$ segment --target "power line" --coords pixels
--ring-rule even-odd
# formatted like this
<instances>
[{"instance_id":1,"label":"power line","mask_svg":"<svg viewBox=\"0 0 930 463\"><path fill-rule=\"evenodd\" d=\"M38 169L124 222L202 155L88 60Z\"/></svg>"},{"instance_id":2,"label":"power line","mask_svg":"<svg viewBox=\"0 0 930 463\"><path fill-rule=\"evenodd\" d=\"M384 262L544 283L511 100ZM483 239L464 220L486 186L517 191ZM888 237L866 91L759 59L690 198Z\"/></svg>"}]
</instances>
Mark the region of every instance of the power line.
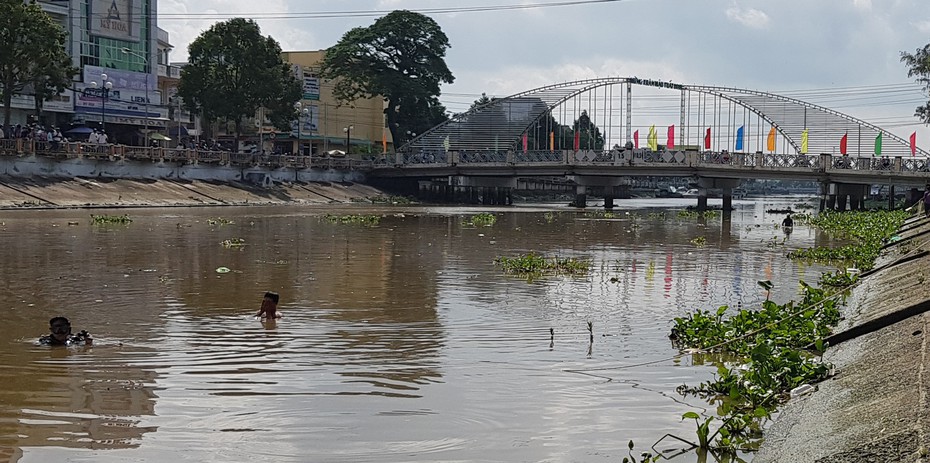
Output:
<instances>
[{"instance_id":1,"label":"power line","mask_svg":"<svg viewBox=\"0 0 930 463\"><path fill-rule=\"evenodd\" d=\"M158 19L171 21L182 20L203 20L226 19L237 17L247 17L253 19L322 19L382 16L396 10L347 10L345 11L309 12L289 13L285 12L263 13L159 13ZM422 14L453 14L479 12L491 12L577 6L595 4L604 4L626 2L631 0L568 0L556 2L460 7L428 8L410 10Z\"/></svg>"}]
</instances>

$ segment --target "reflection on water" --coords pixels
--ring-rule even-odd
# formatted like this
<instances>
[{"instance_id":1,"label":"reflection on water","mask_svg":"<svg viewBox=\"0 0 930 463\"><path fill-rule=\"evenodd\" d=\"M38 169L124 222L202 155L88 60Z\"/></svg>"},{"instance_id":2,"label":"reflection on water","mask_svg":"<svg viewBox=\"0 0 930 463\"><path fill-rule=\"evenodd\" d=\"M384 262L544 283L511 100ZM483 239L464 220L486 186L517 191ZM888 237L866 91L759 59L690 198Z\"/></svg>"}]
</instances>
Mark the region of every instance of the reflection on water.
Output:
<instances>
[{"instance_id":1,"label":"reflection on water","mask_svg":"<svg viewBox=\"0 0 930 463\"><path fill-rule=\"evenodd\" d=\"M666 432L690 435L692 426L679 420L682 412L711 410L712 405L673 392L682 382L696 383L712 375L712 368L689 359L651 363L677 354L666 338L671 319L694 309L730 304L753 305L765 298L757 280L774 280L773 300L786 300L798 293L798 279L815 281L820 270L786 261L786 252L826 240L802 225L786 236L776 225L783 217L763 213L773 202L743 201L731 217L703 220L678 218L675 212L655 208L688 202L633 200L611 218L556 208L532 207L502 209L494 227L468 227L462 221L480 210L460 208L378 209L383 221L373 229L321 221L322 213L369 213L367 209L233 208L129 211L134 223L127 226L92 227L83 211L9 211L0 216L2 276L8 290L0 295L6 321L0 331L8 346L0 354L0 446L12 461L164 461L183 449L188 459L212 461L618 461L632 438L644 449ZM504 276L492 265L495 257L531 252L591 260L593 272L582 278L549 278L528 282ZM51 317L63 314L96 336L91 348L49 348L32 345ZM262 322L253 318L267 289L281 294L280 321ZM597 370L598 377L573 373L568 370ZM223 241L240 239L245 246L222 246ZM788 198L773 206L782 207L800 201Z\"/></svg>"}]
</instances>

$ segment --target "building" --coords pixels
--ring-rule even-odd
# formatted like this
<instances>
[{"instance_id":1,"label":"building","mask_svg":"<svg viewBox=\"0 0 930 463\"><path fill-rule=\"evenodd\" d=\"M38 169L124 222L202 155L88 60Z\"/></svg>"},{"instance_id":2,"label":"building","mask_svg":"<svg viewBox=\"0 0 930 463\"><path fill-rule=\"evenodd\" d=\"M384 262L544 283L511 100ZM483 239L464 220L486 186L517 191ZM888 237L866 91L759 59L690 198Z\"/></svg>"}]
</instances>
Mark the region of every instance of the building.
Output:
<instances>
[{"instance_id":1,"label":"building","mask_svg":"<svg viewBox=\"0 0 930 463\"><path fill-rule=\"evenodd\" d=\"M58 97L43 104L43 113L38 115L39 123L66 128L83 125L95 128L106 128L112 141L129 144L141 143L152 133L165 130L168 126L168 109L162 102L162 94L158 87L159 63L167 60L167 51L171 50L167 34L156 27L157 0L38 0L39 5L69 34L66 49L72 58L73 65L80 69L71 88ZM36 110L32 95L17 95L14 99L13 123L26 123Z\"/></svg>"},{"instance_id":2,"label":"building","mask_svg":"<svg viewBox=\"0 0 930 463\"><path fill-rule=\"evenodd\" d=\"M310 154L379 154L393 149L392 135L386 126L384 110L385 103L383 98L360 99L348 104L339 104L333 94L333 84L317 77L320 65L325 55L325 50L283 52L282 59L291 65L297 78L303 83L303 97L299 104L300 124L293 122L291 133L275 133L272 138L275 144L274 149L280 152ZM261 134L274 129L266 124L261 124Z\"/></svg>"}]
</instances>

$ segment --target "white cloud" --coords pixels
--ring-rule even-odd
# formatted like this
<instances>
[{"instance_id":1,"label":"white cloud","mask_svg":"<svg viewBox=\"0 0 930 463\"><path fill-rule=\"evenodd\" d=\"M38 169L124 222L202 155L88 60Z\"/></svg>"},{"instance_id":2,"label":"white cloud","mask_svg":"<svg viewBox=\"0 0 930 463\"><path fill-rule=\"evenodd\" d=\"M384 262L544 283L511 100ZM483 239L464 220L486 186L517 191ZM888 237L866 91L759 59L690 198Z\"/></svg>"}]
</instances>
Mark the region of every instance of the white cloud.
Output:
<instances>
[{"instance_id":1,"label":"white cloud","mask_svg":"<svg viewBox=\"0 0 930 463\"><path fill-rule=\"evenodd\" d=\"M870 11L872 8L872 0L853 0L854 7L857 9L865 11Z\"/></svg>"},{"instance_id":2,"label":"white cloud","mask_svg":"<svg viewBox=\"0 0 930 463\"><path fill-rule=\"evenodd\" d=\"M759 29L765 28L769 22L769 16L763 11L751 8L747 9L743 9L736 5L734 5L726 10L726 15L729 20L742 24L742 25L750 28Z\"/></svg>"}]
</instances>

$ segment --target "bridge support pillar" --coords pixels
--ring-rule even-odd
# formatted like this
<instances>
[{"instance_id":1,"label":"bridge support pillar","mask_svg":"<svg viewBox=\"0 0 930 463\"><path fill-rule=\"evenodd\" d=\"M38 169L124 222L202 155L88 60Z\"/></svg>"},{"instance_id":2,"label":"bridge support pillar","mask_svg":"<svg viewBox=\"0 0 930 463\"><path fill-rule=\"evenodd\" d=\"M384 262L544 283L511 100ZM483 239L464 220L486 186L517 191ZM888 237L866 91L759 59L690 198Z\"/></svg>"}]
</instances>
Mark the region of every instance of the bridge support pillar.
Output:
<instances>
[{"instance_id":1,"label":"bridge support pillar","mask_svg":"<svg viewBox=\"0 0 930 463\"><path fill-rule=\"evenodd\" d=\"M699 194L697 200L697 209L700 213L707 210L708 196L707 190L703 188L699 189Z\"/></svg>"},{"instance_id":2,"label":"bridge support pillar","mask_svg":"<svg viewBox=\"0 0 930 463\"><path fill-rule=\"evenodd\" d=\"M732 211L732 188L724 187L722 193L722 208L724 213L728 213L728 212Z\"/></svg>"},{"instance_id":3,"label":"bridge support pillar","mask_svg":"<svg viewBox=\"0 0 930 463\"><path fill-rule=\"evenodd\" d=\"M890 211L895 209L895 203L896 205L895 196L895 187L892 183L889 187L888 208L889 212ZM896 159L900 160L900 158Z\"/></svg>"},{"instance_id":4,"label":"bridge support pillar","mask_svg":"<svg viewBox=\"0 0 930 463\"><path fill-rule=\"evenodd\" d=\"M605 194L604 197L604 208L608 210L613 209L614 207L614 196Z\"/></svg>"},{"instance_id":5,"label":"bridge support pillar","mask_svg":"<svg viewBox=\"0 0 930 463\"><path fill-rule=\"evenodd\" d=\"M576 188L576 192L575 199L572 205L578 208L585 208L586 206L587 195L587 191L586 187L582 185L578 185Z\"/></svg>"},{"instance_id":6,"label":"bridge support pillar","mask_svg":"<svg viewBox=\"0 0 930 463\"><path fill-rule=\"evenodd\" d=\"M836 210L840 212L846 212L847 208L848 195L842 194L840 195L836 195Z\"/></svg>"},{"instance_id":7,"label":"bridge support pillar","mask_svg":"<svg viewBox=\"0 0 930 463\"><path fill-rule=\"evenodd\" d=\"M919 201L922 197L922 192L916 188L912 188L906 193L905 206L910 207Z\"/></svg>"},{"instance_id":8,"label":"bridge support pillar","mask_svg":"<svg viewBox=\"0 0 930 463\"><path fill-rule=\"evenodd\" d=\"M855 193L851 193L848 195L849 199L849 211L859 211L864 210L864 198L861 194Z\"/></svg>"}]
</instances>

